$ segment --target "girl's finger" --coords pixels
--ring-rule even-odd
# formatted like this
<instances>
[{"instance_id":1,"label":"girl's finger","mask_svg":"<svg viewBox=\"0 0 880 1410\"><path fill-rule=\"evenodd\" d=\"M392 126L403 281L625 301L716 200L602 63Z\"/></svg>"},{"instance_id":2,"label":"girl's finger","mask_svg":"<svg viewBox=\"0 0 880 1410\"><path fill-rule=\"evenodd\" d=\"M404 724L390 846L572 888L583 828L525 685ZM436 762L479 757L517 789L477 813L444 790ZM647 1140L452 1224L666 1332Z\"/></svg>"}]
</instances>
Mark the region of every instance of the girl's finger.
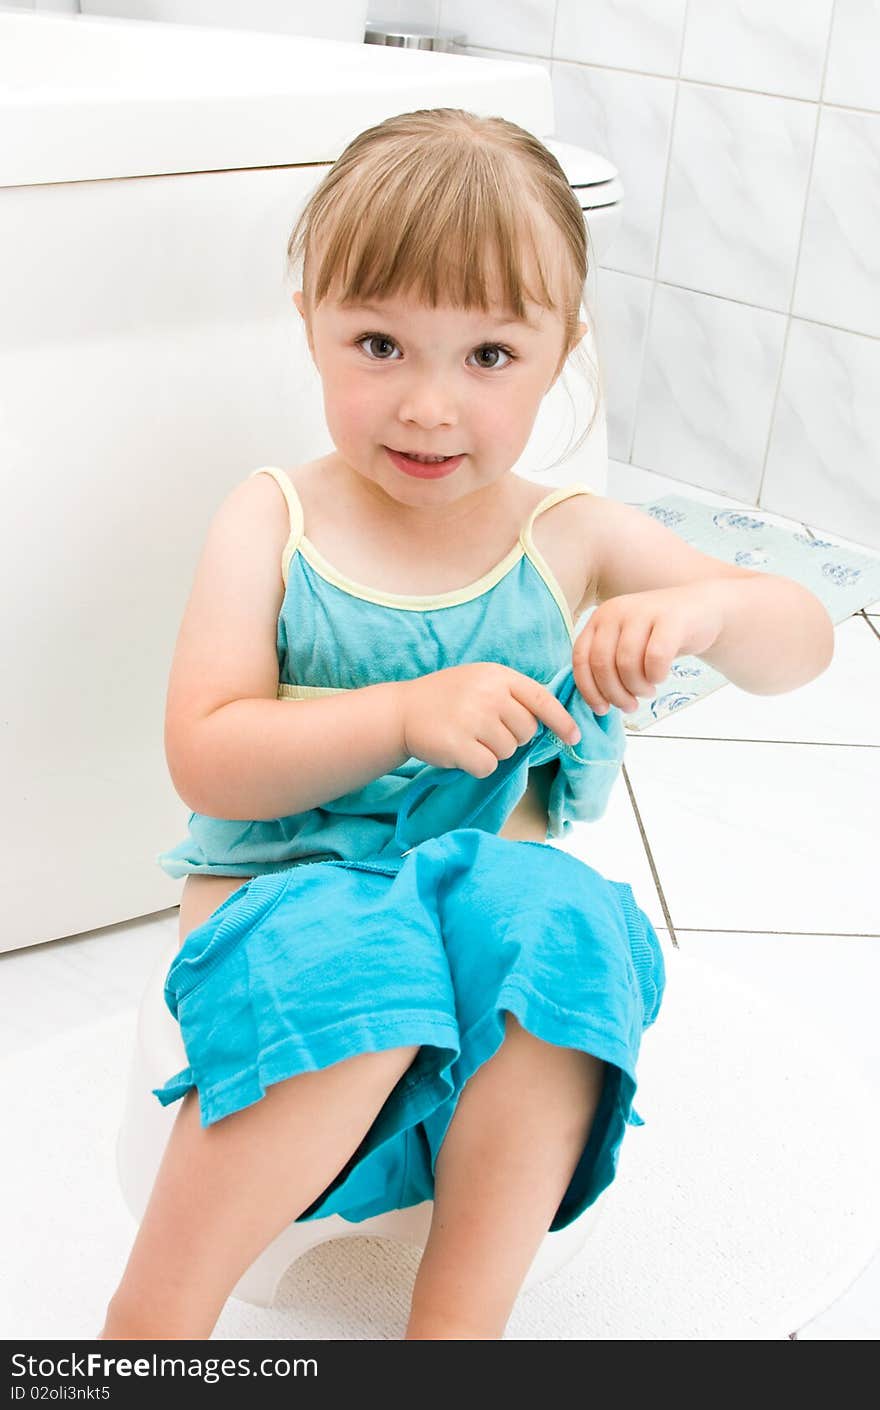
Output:
<instances>
[{"instance_id":1,"label":"girl's finger","mask_svg":"<svg viewBox=\"0 0 880 1410\"><path fill-rule=\"evenodd\" d=\"M609 702L603 697L596 684L590 664L589 655L592 633L587 637L584 633L578 639L573 654L572 663L575 682L582 697L596 714L606 714Z\"/></svg>"},{"instance_id":2,"label":"girl's finger","mask_svg":"<svg viewBox=\"0 0 880 1410\"><path fill-rule=\"evenodd\" d=\"M595 629L589 655L589 664L597 687L602 697L611 704L627 711L635 709L638 703L620 680L616 663L620 632L619 625L607 621Z\"/></svg>"},{"instance_id":3,"label":"girl's finger","mask_svg":"<svg viewBox=\"0 0 880 1410\"><path fill-rule=\"evenodd\" d=\"M654 624L645 647L644 667L646 679L656 687L667 678L677 651L677 637L674 641L668 625L656 620Z\"/></svg>"},{"instance_id":4,"label":"girl's finger","mask_svg":"<svg viewBox=\"0 0 880 1410\"><path fill-rule=\"evenodd\" d=\"M635 621L623 624L617 646L615 663L618 677L624 690L629 692L631 698L650 695L653 691L653 685L646 673L645 666L646 651L652 628L652 623Z\"/></svg>"}]
</instances>

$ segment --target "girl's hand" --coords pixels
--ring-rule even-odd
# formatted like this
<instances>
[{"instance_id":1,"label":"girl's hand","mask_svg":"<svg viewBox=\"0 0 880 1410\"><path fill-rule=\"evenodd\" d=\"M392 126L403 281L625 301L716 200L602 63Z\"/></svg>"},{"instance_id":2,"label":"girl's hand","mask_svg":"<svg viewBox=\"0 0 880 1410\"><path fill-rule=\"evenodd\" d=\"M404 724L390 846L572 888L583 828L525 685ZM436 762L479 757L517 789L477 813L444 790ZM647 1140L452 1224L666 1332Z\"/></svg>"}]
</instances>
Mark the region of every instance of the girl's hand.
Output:
<instances>
[{"instance_id":1,"label":"girl's hand","mask_svg":"<svg viewBox=\"0 0 880 1410\"><path fill-rule=\"evenodd\" d=\"M409 755L439 767L458 768L481 780L493 773L502 759L507 759L537 732L539 719L562 739L574 743L581 735L575 720L552 692L535 679L500 663L478 662L447 668L399 684L398 700L403 724L403 743Z\"/></svg>"},{"instance_id":2,"label":"girl's hand","mask_svg":"<svg viewBox=\"0 0 880 1410\"><path fill-rule=\"evenodd\" d=\"M617 596L599 605L574 643L572 661L575 684L596 715L604 715L611 704L630 714L638 707L638 696L653 697L657 685L667 678L674 658L706 651L717 641L724 623L721 595L714 592L712 580L703 580L698 583Z\"/></svg>"}]
</instances>

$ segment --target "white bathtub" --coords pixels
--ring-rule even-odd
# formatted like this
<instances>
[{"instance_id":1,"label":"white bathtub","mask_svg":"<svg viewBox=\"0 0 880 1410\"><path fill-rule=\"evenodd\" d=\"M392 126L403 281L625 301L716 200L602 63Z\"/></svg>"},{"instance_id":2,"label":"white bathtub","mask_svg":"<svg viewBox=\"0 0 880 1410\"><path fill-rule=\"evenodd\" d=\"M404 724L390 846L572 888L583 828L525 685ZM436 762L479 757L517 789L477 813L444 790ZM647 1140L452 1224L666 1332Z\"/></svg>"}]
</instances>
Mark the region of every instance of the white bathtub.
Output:
<instances>
[{"instance_id":1,"label":"white bathtub","mask_svg":"<svg viewBox=\"0 0 880 1410\"><path fill-rule=\"evenodd\" d=\"M16 13L0 11L0 186L230 169L332 162L356 132L396 111L444 104L503 114L541 135L554 130L551 82L543 66L477 59L442 53L250 31L96 17Z\"/></svg>"},{"instance_id":2,"label":"white bathtub","mask_svg":"<svg viewBox=\"0 0 880 1410\"><path fill-rule=\"evenodd\" d=\"M108 925L177 905L182 887L158 869L156 855L182 837L189 815L168 780L163 743L165 688L176 635L208 519L230 488L261 463L295 464L330 450L319 388L285 278L286 238L309 192L354 133L396 111L448 104L507 116L541 136L553 133L552 92L545 67L331 41L105 19L0 12L0 448L4 502L0 570L3 594L2 774L6 807L2 848L6 878L0 949L11 949ZM562 378L546 400L519 472L562 453L574 427ZM578 477L605 489L604 418L584 453L551 477L551 484ZM590 411L576 382L578 434Z\"/></svg>"}]
</instances>

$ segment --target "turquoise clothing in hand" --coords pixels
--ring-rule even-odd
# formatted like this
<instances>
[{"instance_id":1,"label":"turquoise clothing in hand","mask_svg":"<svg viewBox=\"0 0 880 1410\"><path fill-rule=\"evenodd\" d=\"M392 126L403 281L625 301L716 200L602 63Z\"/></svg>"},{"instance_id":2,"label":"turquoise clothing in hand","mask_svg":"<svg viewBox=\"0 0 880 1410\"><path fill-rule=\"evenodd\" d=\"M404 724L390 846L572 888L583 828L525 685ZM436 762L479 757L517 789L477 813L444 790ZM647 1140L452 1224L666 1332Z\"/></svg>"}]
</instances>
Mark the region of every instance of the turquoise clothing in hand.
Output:
<instances>
[{"instance_id":1,"label":"turquoise clothing in hand","mask_svg":"<svg viewBox=\"0 0 880 1410\"><path fill-rule=\"evenodd\" d=\"M569 496L592 493L583 484L555 488L535 507L510 553L478 581L456 591L428 596L403 596L366 588L341 575L305 537L302 507L292 482L280 468L260 467L274 478L287 499L291 528L280 566L285 589L277 623L278 697L291 703L388 681L408 680L453 666L478 661L499 662L539 681L560 697L581 725L583 739L573 751L541 727L531 743L495 774L491 799L464 781L437 806L447 824L461 826L479 792L484 804L478 825L498 832L526 789L529 767L559 757L560 766L550 792L548 839L568 834L573 820L597 818L603 812L624 751L624 729L617 709L595 718L569 680L575 626L565 596L532 538L532 527L538 514ZM272 820L227 820L192 812L186 838L157 859L172 878L189 874L260 875L309 861L367 857L393 848L398 817L413 784L433 787L437 770L412 757L390 773L321 806Z\"/></svg>"},{"instance_id":2,"label":"turquoise clothing in hand","mask_svg":"<svg viewBox=\"0 0 880 1410\"><path fill-rule=\"evenodd\" d=\"M166 1006L179 1023L188 1064L153 1092L167 1106L196 1086L204 1127L262 1099L271 1084L365 1053L416 1044L417 1056L391 1093L356 1152L299 1219L336 1214L355 1221L432 1199L436 1158L465 1083L503 1042L507 1012L541 1041L591 1054L606 1064L601 1099L579 1162L549 1229L562 1229L588 1207L613 1179L627 1123L642 1124L632 1107L641 1034L657 1016L664 984L664 963L657 935L626 883L607 880L584 862L551 844L501 838L476 828L462 828L422 842L404 856L307 864L246 882L185 940L170 966L165 987Z\"/></svg>"}]
</instances>

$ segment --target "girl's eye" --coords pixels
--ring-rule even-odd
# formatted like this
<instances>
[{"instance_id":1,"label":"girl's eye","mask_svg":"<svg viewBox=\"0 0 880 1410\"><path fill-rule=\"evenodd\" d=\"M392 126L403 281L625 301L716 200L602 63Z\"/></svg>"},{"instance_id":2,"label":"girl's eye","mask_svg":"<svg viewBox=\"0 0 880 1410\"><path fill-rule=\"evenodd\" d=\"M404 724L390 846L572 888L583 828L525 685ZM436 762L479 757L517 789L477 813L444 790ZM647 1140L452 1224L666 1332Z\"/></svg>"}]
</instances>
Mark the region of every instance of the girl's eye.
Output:
<instances>
[{"instance_id":1,"label":"girl's eye","mask_svg":"<svg viewBox=\"0 0 880 1410\"><path fill-rule=\"evenodd\" d=\"M363 346L366 352L366 344L373 343L393 348L397 346L393 339L383 334L367 334L355 340L356 346ZM516 360L516 355L500 345L492 344L485 344L474 351L479 357L486 353L495 354L501 353L509 362ZM478 364L485 370L494 370L500 366L504 367L508 364L496 361L490 363L482 362ZM370 360L400 360L383 354L375 356L371 353L366 353Z\"/></svg>"},{"instance_id":2,"label":"girl's eye","mask_svg":"<svg viewBox=\"0 0 880 1410\"><path fill-rule=\"evenodd\" d=\"M498 345L483 345L475 350L478 356L488 352L494 354L500 353L511 362L515 360L515 356L506 349ZM508 365L505 363L492 362L489 366L487 370L494 370L496 367ZM486 363L479 364L486 369Z\"/></svg>"},{"instance_id":3,"label":"girl's eye","mask_svg":"<svg viewBox=\"0 0 880 1410\"><path fill-rule=\"evenodd\" d=\"M390 338L385 335L379 334L367 334L355 340L357 346L365 345L371 342L388 346L396 346ZM374 357L369 353L371 360L396 360L384 356Z\"/></svg>"}]
</instances>

